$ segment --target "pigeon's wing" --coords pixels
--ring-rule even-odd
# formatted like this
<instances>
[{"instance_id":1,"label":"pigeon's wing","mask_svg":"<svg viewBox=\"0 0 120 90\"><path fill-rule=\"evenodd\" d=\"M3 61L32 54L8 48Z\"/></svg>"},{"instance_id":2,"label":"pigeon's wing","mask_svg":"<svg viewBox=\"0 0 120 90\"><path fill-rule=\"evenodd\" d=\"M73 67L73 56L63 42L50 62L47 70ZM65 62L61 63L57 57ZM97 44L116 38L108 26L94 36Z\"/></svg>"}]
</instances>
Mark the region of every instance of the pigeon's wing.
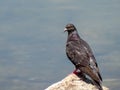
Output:
<instances>
[{"instance_id":1,"label":"pigeon's wing","mask_svg":"<svg viewBox=\"0 0 120 90\"><path fill-rule=\"evenodd\" d=\"M88 55L89 57L89 59L90 65L94 72L95 71L98 75L98 76L102 82L102 77L101 77L97 63L93 53L90 47L87 43L86 41L85 43L85 41L81 39L81 44L82 42L83 47Z\"/></svg>"}]
</instances>

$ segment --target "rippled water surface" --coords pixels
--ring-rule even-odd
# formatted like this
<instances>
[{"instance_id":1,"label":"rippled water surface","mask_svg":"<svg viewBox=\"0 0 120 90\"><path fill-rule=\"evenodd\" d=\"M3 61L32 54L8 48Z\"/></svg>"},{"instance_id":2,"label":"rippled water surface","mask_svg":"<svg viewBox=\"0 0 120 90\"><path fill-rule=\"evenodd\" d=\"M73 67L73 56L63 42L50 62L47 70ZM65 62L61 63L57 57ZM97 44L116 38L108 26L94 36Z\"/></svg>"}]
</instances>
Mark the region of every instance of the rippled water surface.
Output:
<instances>
[{"instance_id":1,"label":"rippled water surface","mask_svg":"<svg viewBox=\"0 0 120 90\"><path fill-rule=\"evenodd\" d=\"M103 79L103 85L108 86L112 90L119 90L120 86L120 39L119 41L120 35L120 0L1 0L0 3L0 90L43 90L51 84L60 80L67 76L67 75L73 71L74 67L67 58L65 54L65 45L67 34L62 32L64 28L67 23L74 23L77 28L79 33L81 37L89 43L94 53L98 63Z\"/></svg>"}]
</instances>

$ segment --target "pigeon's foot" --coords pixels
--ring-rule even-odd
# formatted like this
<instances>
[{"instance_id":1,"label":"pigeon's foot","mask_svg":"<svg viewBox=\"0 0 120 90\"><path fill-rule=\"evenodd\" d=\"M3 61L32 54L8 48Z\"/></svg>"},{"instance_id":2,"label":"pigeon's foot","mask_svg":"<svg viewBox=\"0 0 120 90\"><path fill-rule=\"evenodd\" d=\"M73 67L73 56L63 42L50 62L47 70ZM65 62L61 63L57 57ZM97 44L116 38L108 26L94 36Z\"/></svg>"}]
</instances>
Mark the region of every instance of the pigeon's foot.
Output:
<instances>
[{"instance_id":1,"label":"pigeon's foot","mask_svg":"<svg viewBox=\"0 0 120 90\"><path fill-rule=\"evenodd\" d=\"M79 69L75 69L73 72L73 74L77 75L79 77L83 80L87 78L85 76Z\"/></svg>"},{"instance_id":2,"label":"pigeon's foot","mask_svg":"<svg viewBox=\"0 0 120 90\"><path fill-rule=\"evenodd\" d=\"M78 72L78 69L76 69L72 72L76 75L77 75L81 72Z\"/></svg>"}]
</instances>

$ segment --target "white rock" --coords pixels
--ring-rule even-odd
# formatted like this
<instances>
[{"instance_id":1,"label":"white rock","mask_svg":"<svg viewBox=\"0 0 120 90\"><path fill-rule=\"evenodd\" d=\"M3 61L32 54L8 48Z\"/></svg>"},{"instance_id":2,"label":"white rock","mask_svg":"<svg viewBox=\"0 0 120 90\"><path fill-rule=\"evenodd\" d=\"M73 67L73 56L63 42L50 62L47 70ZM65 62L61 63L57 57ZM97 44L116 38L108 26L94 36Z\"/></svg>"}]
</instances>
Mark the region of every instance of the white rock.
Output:
<instances>
[{"instance_id":1,"label":"white rock","mask_svg":"<svg viewBox=\"0 0 120 90\"><path fill-rule=\"evenodd\" d=\"M71 74L62 80L58 82L53 84L44 90L98 90L95 86L90 83L88 83L82 80L81 78L74 74ZM110 90L108 88L103 86L103 90Z\"/></svg>"}]
</instances>

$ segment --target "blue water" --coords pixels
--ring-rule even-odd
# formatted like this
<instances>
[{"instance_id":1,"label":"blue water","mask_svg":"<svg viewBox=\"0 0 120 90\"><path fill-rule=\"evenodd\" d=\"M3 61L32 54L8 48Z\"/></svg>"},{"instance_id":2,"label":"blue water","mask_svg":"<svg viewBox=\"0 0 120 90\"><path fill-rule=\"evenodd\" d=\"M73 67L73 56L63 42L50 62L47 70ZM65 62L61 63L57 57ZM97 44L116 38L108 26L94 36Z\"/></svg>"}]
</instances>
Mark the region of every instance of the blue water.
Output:
<instances>
[{"instance_id":1,"label":"blue water","mask_svg":"<svg viewBox=\"0 0 120 90\"><path fill-rule=\"evenodd\" d=\"M112 90L119 90L120 86L120 77L119 79L120 73L120 39L119 41L120 35L120 0L58 0L1 0L0 3L0 90L43 90L53 83L57 82L65 77L73 71L74 67L71 63L67 58L65 54L65 44L67 36L67 33L63 33L63 29L67 23L72 23L76 26L81 37L89 43L94 53L98 63L103 79L103 85L107 86Z\"/></svg>"}]
</instances>

